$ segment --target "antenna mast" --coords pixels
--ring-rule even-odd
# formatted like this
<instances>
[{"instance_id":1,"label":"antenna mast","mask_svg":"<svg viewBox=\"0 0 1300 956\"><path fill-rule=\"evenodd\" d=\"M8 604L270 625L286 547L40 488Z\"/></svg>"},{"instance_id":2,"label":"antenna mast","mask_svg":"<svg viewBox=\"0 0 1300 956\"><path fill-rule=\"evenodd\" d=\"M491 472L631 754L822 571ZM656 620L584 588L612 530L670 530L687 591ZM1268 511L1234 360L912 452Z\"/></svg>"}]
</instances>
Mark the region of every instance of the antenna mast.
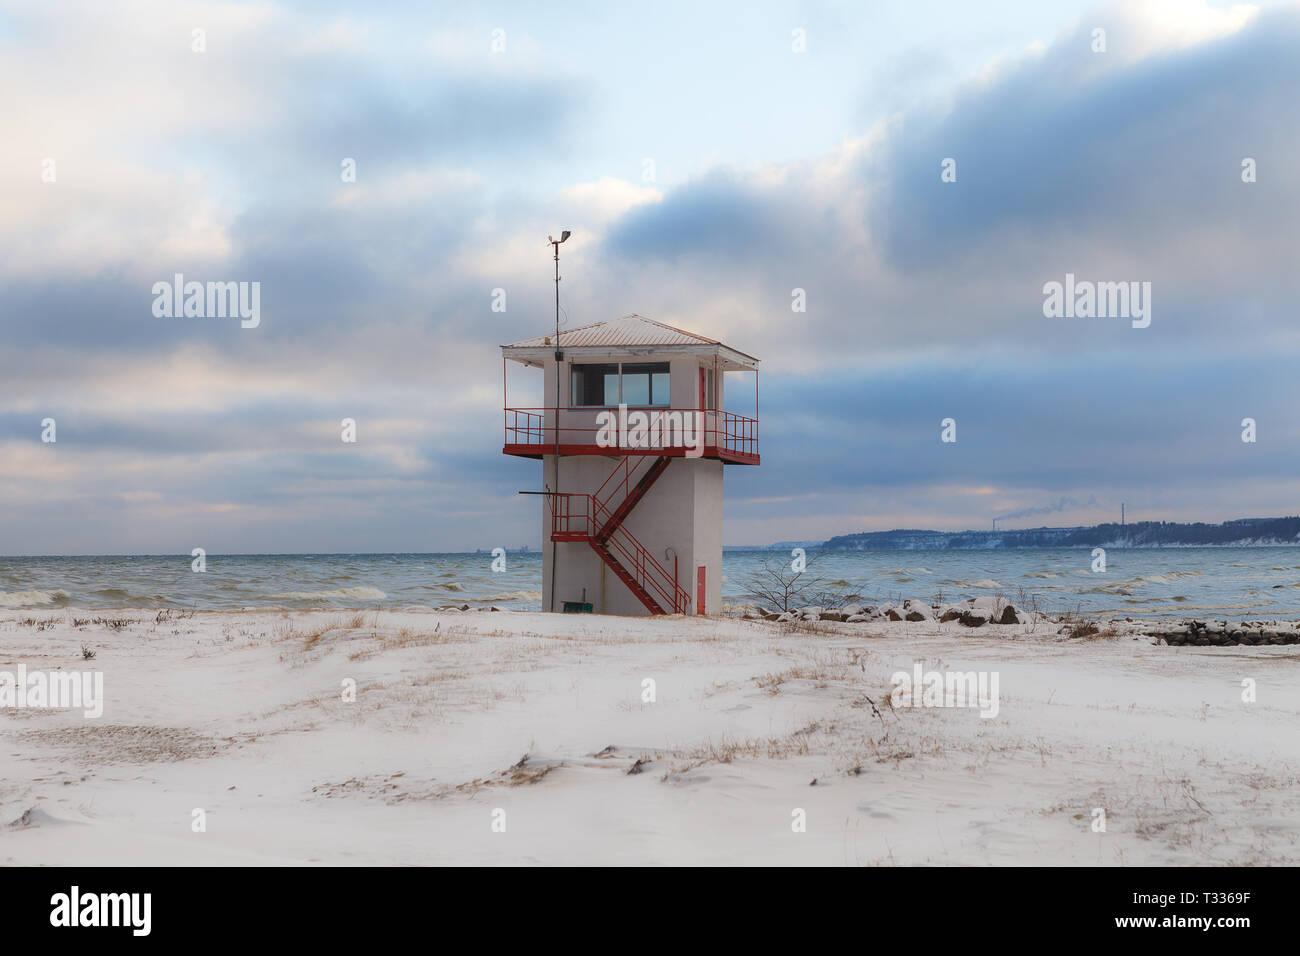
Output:
<instances>
[{"instance_id":1,"label":"antenna mast","mask_svg":"<svg viewBox=\"0 0 1300 956\"><path fill-rule=\"evenodd\" d=\"M561 387L560 389L561 365L564 353L560 347L559 264L559 246L571 236L570 230L563 230L559 241L548 235L548 241L553 245L555 268L555 348L554 355L556 362L555 375L554 442L554 460L552 494L559 494L558 478L560 451L559 426ZM552 538L551 590L549 608L552 613L555 609L556 561L556 544ZM556 504L553 497L551 503L553 514Z\"/></svg>"}]
</instances>

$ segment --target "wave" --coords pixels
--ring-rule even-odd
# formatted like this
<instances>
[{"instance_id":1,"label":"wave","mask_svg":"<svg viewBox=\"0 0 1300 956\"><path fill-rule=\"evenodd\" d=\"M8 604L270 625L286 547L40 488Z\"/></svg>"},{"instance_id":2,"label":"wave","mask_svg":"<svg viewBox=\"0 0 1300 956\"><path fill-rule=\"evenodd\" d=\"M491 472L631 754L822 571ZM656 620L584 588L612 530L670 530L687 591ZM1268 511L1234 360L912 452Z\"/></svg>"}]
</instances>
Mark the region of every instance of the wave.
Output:
<instances>
[{"instance_id":1,"label":"wave","mask_svg":"<svg viewBox=\"0 0 1300 956\"><path fill-rule=\"evenodd\" d=\"M1000 583L995 580L987 578L972 582L964 581L957 581L951 582L954 586L976 588L992 588L1003 587Z\"/></svg>"},{"instance_id":2,"label":"wave","mask_svg":"<svg viewBox=\"0 0 1300 956\"><path fill-rule=\"evenodd\" d=\"M46 590L33 589L14 592L0 592L0 607L10 608L39 607L54 605L66 601L70 598L70 593L62 589Z\"/></svg>"},{"instance_id":3,"label":"wave","mask_svg":"<svg viewBox=\"0 0 1300 956\"><path fill-rule=\"evenodd\" d=\"M1271 607L1273 602L1263 601L1261 602L1227 603L1221 604L1179 604L1168 609L1170 612L1205 611L1241 610L1250 608Z\"/></svg>"},{"instance_id":4,"label":"wave","mask_svg":"<svg viewBox=\"0 0 1300 956\"><path fill-rule=\"evenodd\" d=\"M542 597L542 591L518 590L493 595L486 597L469 599L475 603L540 601Z\"/></svg>"},{"instance_id":5,"label":"wave","mask_svg":"<svg viewBox=\"0 0 1300 956\"><path fill-rule=\"evenodd\" d=\"M1153 575L1139 576L1124 580L1107 582L1086 590L1082 593L1130 595L1134 589L1139 589L1153 584L1157 585L1170 584L1180 578L1190 576L1202 576L1202 571L1172 571Z\"/></svg>"},{"instance_id":6,"label":"wave","mask_svg":"<svg viewBox=\"0 0 1300 956\"><path fill-rule=\"evenodd\" d=\"M385 600L389 596L384 592L374 587L362 586L331 590L289 592L267 595L273 599L302 600L306 601L351 598L363 600Z\"/></svg>"},{"instance_id":7,"label":"wave","mask_svg":"<svg viewBox=\"0 0 1300 956\"><path fill-rule=\"evenodd\" d=\"M1126 582L1115 582L1085 589L1079 592L1085 594L1101 594L1110 595L1131 596L1134 592L1130 589L1135 586L1133 581Z\"/></svg>"},{"instance_id":8,"label":"wave","mask_svg":"<svg viewBox=\"0 0 1300 956\"><path fill-rule=\"evenodd\" d=\"M1187 571L1172 571L1146 576L1140 576L1134 579L1134 583L1151 583L1162 584L1169 583L1175 579L1188 576L1202 576L1202 571L1185 570Z\"/></svg>"}]
</instances>

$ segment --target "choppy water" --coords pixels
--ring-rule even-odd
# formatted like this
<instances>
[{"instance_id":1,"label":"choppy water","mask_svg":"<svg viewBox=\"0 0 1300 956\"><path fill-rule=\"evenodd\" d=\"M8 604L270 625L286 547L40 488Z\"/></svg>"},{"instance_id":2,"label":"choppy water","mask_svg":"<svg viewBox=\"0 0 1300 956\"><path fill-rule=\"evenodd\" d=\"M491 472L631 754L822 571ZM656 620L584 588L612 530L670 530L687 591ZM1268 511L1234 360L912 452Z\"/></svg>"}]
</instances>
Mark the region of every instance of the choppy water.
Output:
<instances>
[{"instance_id":1,"label":"choppy water","mask_svg":"<svg viewBox=\"0 0 1300 956\"><path fill-rule=\"evenodd\" d=\"M0 609L113 608L389 608L461 605L537 609L541 606L541 554L534 552L507 555L505 571L493 572L491 554L257 555L208 555L206 572L192 572L190 556L0 557ZM1300 618L1300 548L1175 548L1109 550L1105 573L1092 572L1090 551L1074 549L957 551L828 552L812 558L805 580L822 579L821 589L867 602L997 595L1054 612L1069 610L1133 617ZM781 552L729 551L724 554L724 597L728 603L742 600L748 582L766 562L788 564L788 556Z\"/></svg>"}]
</instances>

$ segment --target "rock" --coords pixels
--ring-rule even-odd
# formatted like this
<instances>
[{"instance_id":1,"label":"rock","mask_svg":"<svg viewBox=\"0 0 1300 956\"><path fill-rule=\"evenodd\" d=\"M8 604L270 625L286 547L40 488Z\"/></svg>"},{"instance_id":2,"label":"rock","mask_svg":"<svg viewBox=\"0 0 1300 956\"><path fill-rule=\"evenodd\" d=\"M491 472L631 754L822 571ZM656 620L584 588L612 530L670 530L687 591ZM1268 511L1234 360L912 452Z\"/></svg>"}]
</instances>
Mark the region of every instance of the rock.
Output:
<instances>
[{"instance_id":1,"label":"rock","mask_svg":"<svg viewBox=\"0 0 1300 956\"><path fill-rule=\"evenodd\" d=\"M980 597L969 602L964 612L976 617L984 618L982 623L1007 624L1015 624L1020 623L1020 617L1015 608L1001 598L987 597Z\"/></svg>"},{"instance_id":2,"label":"rock","mask_svg":"<svg viewBox=\"0 0 1300 956\"><path fill-rule=\"evenodd\" d=\"M864 614L855 614L847 616L846 621L848 623L866 623L874 620L871 616Z\"/></svg>"},{"instance_id":3,"label":"rock","mask_svg":"<svg viewBox=\"0 0 1300 956\"><path fill-rule=\"evenodd\" d=\"M929 605L919 601L908 599L904 604L906 620L915 622L922 621L931 621L935 619L935 615L933 610Z\"/></svg>"},{"instance_id":4,"label":"rock","mask_svg":"<svg viewBox=\"0 0 1300 956\"><path fill-rule=\"evenodd\" d=\"M874 616L878 619L887 619L893 621L898 621L903 620L903 613L892 604L884 604L877 609Z\"/></svg>"},{"instance_id":5,"label":"rock","mask_svg":"<svg viewBox=\"0 0 1300 956\"><path fill-rule=\"evenodd\" d=\"M841 622L845 622L850 615L840 612L826 611L828 612L823 612L820 618L822 621Z\"/></svg>"},{"instance_id":6,"label":"rock","mask_svg":"<svg viewBox=\"0 0 1300 956\"><path fill-rule=\"evenodd\" d=\"M987 623L988 617L972 609L968 609L962 612L958 619L961 624L968 627L980 627Z\"/></svg>"},{"instance_id":7,"label":"rock","mask_svg":"<svg viewBox=\"0 0 1300 956\"><path fill-rule=\"evenodd\" d=\"M968 609L964 606L952 604L940 606L938 618L941 622L947 622L959 619Z\"/></svg>"},{"instance_id":8,"label":"rock","mask_svg":"<svg viewBox=\"0 0 1300 956\"><path fill-rule=\"evenodd\" d=\"M847 616L859 615L863 614L866 609L862 605L852 604L844 606L841 610Z\"/></svg>"},{"instance_id":9,"label":"rock","mask_svg":"<svg viewBox=\"0 0 1300 956\"><path fill-rule=\"evenodd\" d=\"M791 621L797 618L798 616L797 612L787 611L777 616L776 620L783 623Z\"/></svg>"},{"instance_id":10,"label":"rock","mask_svg":"<svg viewBox=\"0 0 1300 956\"><path fill-rule=\"evenodd\" d=\"M825 608L820 607L806 607L801 609L799 613L804 619L813 621L820 620Z\"/></svg>"}]
</instances>

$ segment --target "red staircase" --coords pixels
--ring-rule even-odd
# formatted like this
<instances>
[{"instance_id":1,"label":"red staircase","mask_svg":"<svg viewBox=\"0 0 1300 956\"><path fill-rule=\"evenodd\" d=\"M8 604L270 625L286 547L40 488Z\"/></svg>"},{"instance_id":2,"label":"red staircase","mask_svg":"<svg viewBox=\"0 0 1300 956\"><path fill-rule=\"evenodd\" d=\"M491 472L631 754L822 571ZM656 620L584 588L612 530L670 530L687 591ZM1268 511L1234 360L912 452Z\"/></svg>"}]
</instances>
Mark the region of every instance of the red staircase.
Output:
<instances>
[{"instance_id":1,"label":"red staircase","mask_svg":"<svg viewBox=\"0 0 1300 956\"><path fill-rule=\"evenodd\" d=\"M624 524L626 518L668 466L668 456L640 456L623 457L595 494L556 494L551 496L553 518L552 541L587 541L604 562L652 614L689 613L690 594L679 585L673 572L660 563L631 533ZM640 468L643 460L650 463L648 468Z\"/></svg>"},{"instance_id":2,"label":"red staircase","mask_svg":"<svg viewBox=\"0 0 1300 956\"><path fill-rule=\"evenodd\" d=\"M605 541L623 521L667 467L670 459L666 456L634 456L628 456L618 465L596 493L596 497L602 507L607 509L614 500L621 496L622 500L612 511L607 521L600 527L595 536L597 541ZM631 484L632 476L642 461L653 462L643 473L635 485Z\"/></svg>"}]
</instances>

